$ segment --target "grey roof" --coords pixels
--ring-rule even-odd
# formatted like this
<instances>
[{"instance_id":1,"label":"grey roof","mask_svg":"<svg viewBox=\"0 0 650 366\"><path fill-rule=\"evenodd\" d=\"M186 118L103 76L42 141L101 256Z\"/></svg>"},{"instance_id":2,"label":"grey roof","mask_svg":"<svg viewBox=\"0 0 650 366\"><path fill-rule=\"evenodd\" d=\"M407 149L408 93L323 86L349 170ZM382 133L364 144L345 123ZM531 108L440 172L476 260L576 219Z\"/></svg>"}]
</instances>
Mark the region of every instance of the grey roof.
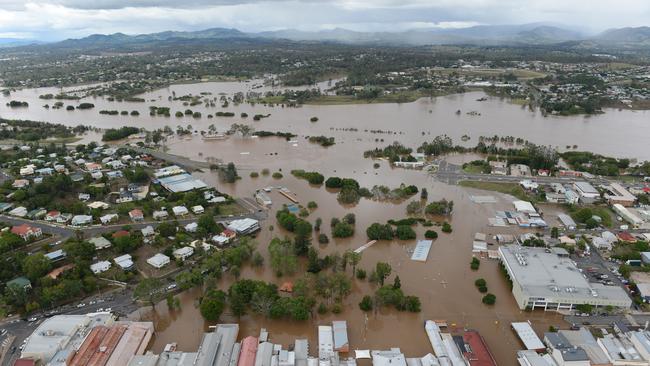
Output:
<instances>
[{"instance_id":1,"label":"grey roof","mask_svg":"<svg viewBox=\"0 0 650 366\"><path fill-rule=\"evenodd\" d=\"M333 328L334 342L334 349L337 350L347 346L349 346L348 339L347 329L347 325L346 321L332 321Z\"/></svg>"},{"instance_id":2,"label":"grey roof","mask_svg":"<svg viewBox=\"0 0 650 366\"><path fill-rule=\"evenodd\" d=\"M271 366L271 358L273 351L273 344L269 342L263 342L258 345L258 347L254 366Z\"/></svg>"},{"instance_id":3,"label":"grey roof","mask_svg":"<svg viewBox=\"0 0 650 366\"><path fill-rule=\"evenodd\" d=\"M197 366L229 366L232 351L238 334L239 328L238 324L219 324L213 333L205 333L201 344L199 348L196 363Z\"/></svg>"},{"instance_id":4,"label":"grey roof","mask_svg":"<svg viewBox=\"0 0 650 366\"><path fill-rule=\"evenodd\" d=\"M547 253L544 248L523 247L518 245L508 245L499 247L499 253L502 260L511 273L512 279L516 286L520 286L523 294L526 298L531 297L542 297L559 301L565 303L590 303L594 301L605 302L617 306L631 306L631 301L623 289L616 286L607 286L597 283L589 283L578 270L570 259L561 257L553 253Z\"/></svg>"},{"instance_id":5,"label":"grey roof","mask_svg":"<svg viewBox=\"0 0 650 366\"><path fill-rule=\"evenodd\" d=\"M562 357L565 362L574 361L589 361L589 356L588 358L586 351L579 347L575 347L577 348L569 348L560 350L560 353Z\"/></svg>"},{"instance_id":6,"label":"grey roof","mask_svg":"<svg viewBox=\"0 0 650 366\"><path fill-rule=\"evenodd\" d=\"M598 190L589 183L587 182L586 182L579 181L574 183L574 184L578 189L584 193L591 194L599 194Z\"/></svg>"},{"instance_id":7,"label":"grey roof","mask_svg":"<svg viewBox=\"0 0 650 366\"><path fill-rule=\"evenodd\" d=\"M566 214L558 214L558 218L562 223L564 226L569 227L575 227L576 225L575 221L568 215Z\"/></svg>"},{"instance_id":8,"label":"grey roof","mask_svg":"<svg viewBox=\"0 0 650 366\"><path fill-rule=\"evenodd\" d=\"M563 335L568 342L573 346L581 347L587 354L587 355L592 362L592 364L605 364L609 363L609 360L598 344L594 337L587 328L583 327L578 330L560 330L559 333Z\"/></svg>"}]
</instances>

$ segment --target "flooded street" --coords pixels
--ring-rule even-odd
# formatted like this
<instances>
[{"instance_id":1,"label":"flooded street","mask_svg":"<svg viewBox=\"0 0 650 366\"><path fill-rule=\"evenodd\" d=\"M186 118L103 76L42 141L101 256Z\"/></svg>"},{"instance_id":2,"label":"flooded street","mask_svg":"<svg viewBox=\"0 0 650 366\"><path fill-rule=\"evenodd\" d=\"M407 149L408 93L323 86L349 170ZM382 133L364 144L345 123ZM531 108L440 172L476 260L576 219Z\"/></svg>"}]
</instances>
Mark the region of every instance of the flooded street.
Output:
<instances>
[{"instance_id":1,"label":"flooded street","mask_svg":"<svg viewBox=\"0 0 650 366\"><path fill-rule=\"evenodd\" d=\"M317 315L307 322L274 321L248 315L236 320L226 313L220 322L240 322L240 336L257 335L261 327L268 328L272 342L288 345L298 338L310 338L312 355L316 349L317 325L336 319L347 319L351 349L385 349L398 346L409 357L422 356L432 351L424 329L426 319L445 320L454 327L476 329L482 334L500 365L516 365L515 351L523 348L509 326L512 321L531 320L538 333L546 331L550 325L567 327L558 314L538 312L528 313L519 311L495 260L482 259L479 271L470 271L474 233L520 233L519 228L494 228L488 226L488 217L494 216L495 210L512 209L512 199L502 194L481 192L436 182L426 172L392 168L384 160L376 170L371 159L363 159L363 151L398 141L414 148L440 134L449 134L459 145L463 134L472 138L464 144L475 146L479 136L508 135L563 148L568 145L605 154L650 159L647 142L650 137L650 112L608 110L606 114L589 117L547 117L496 98L483 102L476 101L483 93L470 93L417 101L409 104L375 104L290 108L243 105L228 107L238 117L206 119L206 115L223 108L188 107L167 100L173 90L177 96L205 91L231 94L251 86L244 83L207 83L175 86L145 94L146 103L112 103L101 98L89 99L97 107L88 111L45 110L38 95L59 90L27 90L15 92L0 103L0 115L4 118L31 119L75 125L82 124L105 128L129 125L151 129L191 125L196 130L207 130L212 123L223 133L233 123L247 122L258 130L292 132L299 136L290 142L278 137L248 138L233 136L226 140L204 141L198 136L170 139L165 144L169 152L202 161L209 158L235 163L242 179L233 184L222 184L213 172L196 173L221 192L240 197L252 197L256 190L269 186L286 186L304 206L314 200L319 206L307 218L312 223L319 217L323 219L322 232L330 237L329 245L319 245L314 235L313 244L324 255L358 248L367 242L366 228L373 223L406 217L406 205L420 195L398 204L361 199L358 205L344 207L337 202L335 193L290 176L291 169L317 171L324 175L355 178L364 188L382 184L394 189L402 183L428 189L429 201L445 199L454 201L454 213L449 219L453 227L451 235L440 232L425 263L409 260L416 241L379 242L365 251L358 267L370 271L378 261L389 262L393 270L389 282L399 274L404 294L420 296L422 311L415 314L384 309L366 319L358 304L364 295L372 294L375 288L366 281L354 280L352 293L344 301L342 314ZM177 342L180 350L195 351L207 327L196 306L201 289L180 293L181 311L168 312L165 302L143 318L155 320L156 334L152 350L158 354L167 343ZM241 278L263 279L280 285L292 277L277 278L269 267L267 244L275 236L285 236L275 221L275 211L290 202L274 190L270 195L274 202L257 238L258 249L266 259L263 269L242 267ZM347 239L332 239L329 224L331 217L341 217L351 212L356 215L355 236ZM486 278L489 291L498 298L494 307L481 304L482 294L473 286L477 278ZM305 137L314 135L335 136L336 145L326 148L308 142ZM149 105L172 106L172 117L149 117ZM100 109L139 110L140 117L98 115ZM203 112L203 119L173 117L174 112L188 108ZM265 169L283 172L283 179L273 179L270 175L251 178L249 172ZM478 204L469 200L472 194L496 196L497 203ZM272 115L257 122L239 117L240 112ZM28 100L30 107L11 109L4 104L10 100ZM225 291L234 279L227 275L215 285ZM476 157L452 156L451 161L463 163ZM426 228L417 225L418 238L423 238ZM481 116L466 115L471 111L479 111ZM373 129L393 133L372 133ZM316 115L318 122L309 122Z\"/></svg>"}]
</instances>

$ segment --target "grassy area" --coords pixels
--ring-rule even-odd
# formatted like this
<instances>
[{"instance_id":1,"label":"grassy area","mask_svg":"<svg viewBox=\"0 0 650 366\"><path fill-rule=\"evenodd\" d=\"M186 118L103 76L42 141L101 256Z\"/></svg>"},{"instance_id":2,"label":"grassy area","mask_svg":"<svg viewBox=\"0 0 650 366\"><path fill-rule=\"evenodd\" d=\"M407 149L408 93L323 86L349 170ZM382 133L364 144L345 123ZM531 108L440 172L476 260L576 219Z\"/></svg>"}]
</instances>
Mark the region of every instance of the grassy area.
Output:
<instances>
[{"instance_id":1,"label":"grassy area","mask_svg":"<svg viewBox=\"0 0 650 366\"><path fill-rule=\"evenodd\" d=\"M420 98L429 96L429 94L417 91L406 91L398 93L385 95L372 99L361 99L354 96L340 95L333 96L327 95L305 101L305 104L318 105L332 105L355 104L389 103L410 103L415 101Z\"/></svg>"},{"instance_id":2,"label":"grassy area","mask_svg":"<svg viewBox=\"0 0 650 366\"><path fill-rule=\"evenodd\" d=\"M482 181L460 181L458 184L461 186L465 187L498 192L511 195L521 200L531 201L535 201L535 198L527 195L523 189L519 184L515 183L486 182Z\"/></svg>"},{"instance_id":3,"label":"grassy area","mask_svg":"<svg viewBox=\"0 0 650 366\"><path fill-rule=\"evenodd\" d=\"M229 203L231 204L226 204L218 206L219 208L219 215L240 215L248 213L248 211L243 208L243 207L236 203Z\"/></svg>"},{"instance_id":4,"label":"grassy area","mask_svg":"<svg viewBox=\"0 0 650 366\"><path fill-rule=\"evenodd\" d=\"M58 144L70 144L75 143L82 140L82 137L72 136L74 137L58 138L53 138L43 139L35 141L27 141L12 139L8 139L0 140L0 145L14 145L32 143L38 143L47 144L51 143Z\"/></svg>"},{"instance_id":5,"label":"grassy area","mask_svg":"<svg viewBox=\"0 0 650 366\"><path fill-rule=\"evenodd\" d=\"M471 174L482 174L483 172L483 167L478 165L468 164L467 164L461 169L465 172Z\"/></svg>"}]
</instances>

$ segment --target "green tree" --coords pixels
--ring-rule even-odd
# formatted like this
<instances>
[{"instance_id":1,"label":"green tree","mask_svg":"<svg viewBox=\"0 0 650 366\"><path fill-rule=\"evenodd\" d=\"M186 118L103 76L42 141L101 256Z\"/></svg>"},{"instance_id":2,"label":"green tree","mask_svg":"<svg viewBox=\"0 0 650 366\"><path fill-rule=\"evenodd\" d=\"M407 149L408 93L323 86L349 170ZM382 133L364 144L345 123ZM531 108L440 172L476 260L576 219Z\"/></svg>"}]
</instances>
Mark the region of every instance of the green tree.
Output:
<instances>
[{"instance_id":1,"label":"green tree","mask_svg":"<svg viewBox=\"0 0 650 366\"><path fill-rule=\"evenodd\" d=\"M359 304L359 308L363 311L367 312L372 310L373 308L373 301L371 296L367 295L365 295Z\"/></svg>"},{"instance_id":2,"label":"green tree","mask_svg":"<svg viewBox=\"0 0 650 366\"><path fill-rule=\"evenodd\" d=\"M140 281L136 287L134 291L134 297L135 297L141 300L147 300L151 306L155 308L156 299L156 295L161 291L162 284L160 280L156 278L145 278Z\"/></svg>"},{"instance_id":3,"label":"green tree","mask_svg":"<svg viewBox=\"0 0 650 366\"><path fill-rule=\"evenodd\" d=\"M494 294L488 293L482 298L482 302L487 305L494 305L496 301L496 297Z\"/></svg>"},{"instance_id":4,"label":"green tree","mask_svg":"<svg viewBox=\"0 0 650 366\"><path fill-rule=\"evenodd\" d=\"M353 226L347 223L341 221L337 223L334 227L332 231L332 236L335 238L345 238L350 237L354 234L354 230Z\"/></svg>"},{"instance_id":5,"label":"green tree","mask_svg":"<svg viewBox=\"0 0 650 366\"><path fill-rule=\"evenodd\" d=\"M416 234L412 227L407 225L401 225L397 227L396 232L396 236L401 240L411 240L416 238Z\"/></svg>"},{"instance_id":6,"label":"green tree","mask_svg":"<svg viewBox=\"0 0 650 366\"><path fill-rule=\"evenodd\" d=\"M212 289L206 293L200 302L200 311L205 320L212 322L218 321L223 312L225 308L226 302L226 295L223 291L219 290Z\"/></svg>"},{"instance_id":7,"label":"green tree","mask_svg":"<svg viewBox=\"0 0 650 366\"><path fill-rule=\"evenodd\" d=\"M294 244L289 239L282 240L278 238L273 238L269 244L270 262L271 267L278 277L286 274L290 275L296 272L298 261L295 252Z\"/></svg>"},{"instance_id":8,"label":"green tree","mask_svg":"<svg viewBox=\"0 0 650 366\"><path fill-rule=\"evenodd\" d=\"M369 240L392 240L394 233L391 225L387 224L383 225L379 223L373 223L367 228L366 233Z\"/></svg>"},{"instance_id":9,"label":"green tree","mask_svg":"<svg viewBox=\"0 0 650 366\"><path fill-rule=\"evenodd\" d=\"M162 222L157 226L157 230L161 236L166 237L171 237L176 235L176 225L172 222Z\"/></svg>"},{"instance_id":10,"label":"green tree","mask_svg":"<svg viewBox=\"0 0 650 366\"><path fill-rule=\"evenodd\" d=\"M392 271L392 267L388 263L382 262L378 262L376 265L375 272L378 280L381 286L383 286L386 278L389 277Z\"/></svg>"},{"instance_id":11,"label":"green tree","mask_svg":"<svg viewBox=\"0 0 650 366\"><path fill-rule=\"evenodd\" d=\"M22 265L23 271L28 278L34 283L39 279L44 276L50 271L52 266L50 260L44 254L40 253L36 253L25 258Z\"/></svg>"},{"instance_id":12,"label":"green tree","mask_svg":"<svg viewBox=\"0 0 650 366\"><path fill-rule=\"evenodd\" d=\"M197 222L198 227L205 231L206 233L211 234L217 234L219 231L219 226L216 222L214 218L214 215L206 213L206 214L201 215L201 216Z\"/></svg>"}]
</instances>

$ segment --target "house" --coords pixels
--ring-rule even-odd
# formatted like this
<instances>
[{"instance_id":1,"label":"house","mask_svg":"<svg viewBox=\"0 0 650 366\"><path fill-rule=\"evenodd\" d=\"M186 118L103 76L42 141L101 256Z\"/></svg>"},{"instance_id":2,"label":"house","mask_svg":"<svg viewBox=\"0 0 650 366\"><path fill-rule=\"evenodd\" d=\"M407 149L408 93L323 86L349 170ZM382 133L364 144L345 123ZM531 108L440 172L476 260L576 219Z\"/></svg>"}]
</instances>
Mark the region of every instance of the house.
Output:
<instances>
[{"instance_id":1,"label":"house","mask_svg":"<svg viewBox=\"0 0 650 366\"><path fill-rule=\"evenodd\" d=\"M633 243L637 242L637 238L635 237L631 234L627 232L621 232L619 233L618 234L618 239L623 242L632 243Z\"/></svg>"},{"instance_id":2,"label":"house","mask_svg":"<svg viewBox=\"0 0 650 366\"><path fill-rule=\"evenodd\" d=\"M9 215L19 217L24 217L27 215L28 211L25 207L20 206L13 209L9 212Z\"/></svg>"},{"instance_id":3,"label":"house","mask_svg":"<svg viewBox=\"0 0 650 366\"><path fill-rule=\"evenodd\" d=\"M59 216L60 216L60 212L55 210L48 212L45 216L45 220L48 221L56 221Z\"/></svg>"},{"instance_id":4,"label":"house","mask_svg":"<svg viewBox=\"0 0 650 366\"><path fill-rule=\"evenodd\" d=\"M185 247L180 248L173 251L173 254L176 259L176 260L180 260L183 261L192 256L194 252L193 248L189 246L185 246Z\"/></svg>"},{"instance_id":5,"label":"house","mask_svg":"<svg viewBox=\"0 0 650 366\"><path fill-rule=\"evenodd\" d=\"M141 232L144 237L147 237L155 235L155 231L153 227L154 226L149 225L141 229Z\"/></svg>"},{"instance_id":6,"label":"house","mask_svg":"<svg viewBox=\"0 0 650 366\"><path fill-rule=\"evenodd\" d=\"M157 269L160 269L170 263L170 258L167 256L161 253L157 253L156 255L147 259L147 263Z\"/></svg>"},{"instance_id":7,"label":"house","mask_svg":"<svg viewBox=\"0 0 650 366\"><path fill-rule=\"evenodd\" d=\"M66 252L64 250L60 249L55 251L51 252L45 254L45 257L48 258L51 262L55 262L60 261L66 258L67 256Z\"/></svg>"},{"instance_id":8,"label":"house","mask_svg":"<svg viewBox=\"0 0 650 366\"><path fill-rule=\"evenodd\" d=\"M32 286L30 280L25 277L21 276L9 281L6 283L6 287L10 289L13 287L15 287L27 290L32 288Z\"/></svg>"},{"instance_id":9,"label":"house","mask_svg":"<svg viewBox=\"0 0 650 366\"><path fill-rule=\"evenodd\" d=\"M81 201L87 201L91 198L90 194L86 193L79 193L78 195L78 199Z\"/></svg>"},{"instance_id":10,"label":"house","mask_svg":"<svg viewBox=\"0 0 650 366\"><path fill-rule=\"evenodd\" d=\"M526 165L522 164L511 164L510 167L510 175L513 176L532 176L532 173L530 167Z\"/></svg>"},{"instance_id":11,"label":"house","mask_svg":"<svg viewBox=\"0 0 650 366\"><path fill-rule=\"evenodd\" d=\"M193 223L186 224L184 228L186 232L193 233L195 233L198 229L198 224L195 222L191 222Z\"/></svg>"},{"instance_id":12,"label":"house","mask_svg":"<svg viewBox=\"0 0 650 366\"><path fill-rule=\"evenodd\" d=\"M28 166L27 166L20 169L19 174L22 176L29 176L34 174L34 166L32 165Z\"/></svg>"},{"instance_id":13,"label":"house","mask_svg":"<svg viewBox=\"0 0 650 366\"><path fill-rule=\"evenodd\" d=\"M29 186L30 183L29 180L25 179L17 179L13 182L12 186L13 188L18 189L24 188Z\"/></svg>"},{"instance_id":14,"label":"house","mask_svg":"<svg viewBox=\"0 0 650 366\"><path fill-rule=\"evenodd\" d=\"M135 222L144 220L144 215L142 210L138 209L134 209L129 212L129 216L131 220Z\"/></svg>"},{"instance_id":15,"label":"house","mask_svg":"<svg viewBox=\"0 0 650 366\"><path fill-rule=\"evenodd\" d=\"M90 176L95 180L99 180L103 178L103 173L100 171L95 171L90 174Z\"/></svg>"},{"instance_id":16,"label":"house","mask_svg":"<svg viewBox=\"0 0 650 366\"><path fill-rule=\"evenodd\" d=\"M526 190L536 190L539 188L539 184L531 180L526 179L519 182L520 185Z\"/></svg>"},{"instance_id":17,"label":"house","mask_svg":"<svg viewBox=\"0 0 650 366\"><path fill-rule=\"evenodd\" d=\"M53 174L54 173L54 169L48 167L44 167L46 168L43 168L35 170L35 173L42 176L48 176Z\"/></svg>"},{"instance_id":18,"label":"house","mask_svg":"<svg viewBox=\"0 0 650 366\"><path fill-rule=\"evenodd\" d=\"M85 163L85 167L88 172L93 172L100 171L101 169L101 165L97 163L91 162L87 163Z\"/></svg>"},{"instance_id":19,"label":"house","mask_svg":"<svg viewBox=\"0 0 650 366\"><path fill-rule=\"evenodd\" d=\"M175 216L184 216L188 214L189 213L188 209L184 206L176 206L172 208L172 210Z\"/></svg>"},{"instance_id":20,"label":"house","mask_svg":"<svg viewBox=\"0 0 650 366\"><path fill-rule=\"evenodd\" d=\"M108 261L100 261L96 263L95 263L90 266L91 271L95 274L99 274L108 271L111 267L111 263Z\"/></svg>"},{"instance_id":21,"label":"house","mask_svg":"<svg viewBox=\"0 0 650 366\"><path fill-rule=\"evenodd\" d=\"M94 245L96 250L100 250L109 248L112 246L111 242L107 239L101 236L96 236L98 237L94 237L87 240L88 242Z\"/></svg>"},{"instance_id":22,"label":"house","mask_svg":"<svg viewBox=\"0 0 650 366\"><path fill-rule=\"evenodd\" d=\"M200 205L196 205L198 206L193 206L191 209L194 214L203 214L205 211L204 207Z\"/></svg>"},{"instance_id":23,"label":"house","mask_svg":"<svg viewBox=\"0 0 650 366\"><path fill-rule=\"evenodd\" d=\"M154 211L152 215L154 220L160 220L165 219L169 216L168 212L164 210L159 210L161 211Z\"/></svg>"},{"instance_id":24,"label":"house","mask_svg":"<svg viewBox=\"0 0 650 366\"><path fill-rule=\"evenodd\" d=\"M134 268L134 263L132 260L132 256L128 254L124 254L124 255L114 258L113 260L121 269L126 270L130 270Z\"/></svg>"},{"instance_id":25,"label":"house","mask_svg":"<svg viewBox=\"0 0 650 366\"><path fill-rule=\"evenodd\" d=\"M38 238L42 236L42 232L40 228L36 227L29 226L28 224L23 224L18 226L14 226L11 228L11 232L19 236L24 240L27 241L33 238Z\"/></svg>"},{"instance_id":26,"label":"house","mask_svg":"<svg viewBox=\"0 0 650 366\"><path fill-rule=\"evenodd\" d=\"M507 166L506 162L498 161L490 161L489 164L491 168L491 174L496 175L500 175L504 176L507 175Z\"/></svg>"},{"instance_id":27,"label":"house","mask_svg":"<svg viewBox=\"0 0 650 366\"><path fill-rule=\"evenodd\" d=\"M93 218L92 216L86 215L76 215L72 218L71 225L74 226L81 226L88 225L92 224Z\"/></svg>"},{"instance_id":28,"label":"house","mask_svg":"<svg viewBox=\"0 0 650 366\"><path fill-rule=\"evenodd\" d=\"M104 210L109 208L110 206L109 204L101 201L95 201L87 205L90 209L100 209Z\"/></svg>"},{"instance_id":29,"label":"house","mask_svg":"<svg viewBox=\"0 0 650 366\"><path fill-rule=\"evenodd\" d=\"M120 217L119 216L118 214L108 214L100 217L100 222L104 225L106 225L114 221L118 221L116 220Z\"/></svg>"},{"instance_id":30,"label":"house","mask_svg":"<svg viewBox=\"0 0 650 366\"><path fill-rule=\"evenodd\" d=\"M120 171L110 171L106 173L107 178L112 179L122 178L123 177L123 173Z\"/></svg>"},{"instance_id":31,"label":"house","mask_svg":"<svg viewBox=\"0 0 650 366\"><path fill-rule=\"evenodd\" d=\"M28 218L33 220L37 220L42 218L46 215L47 211L45 209L41 208L37 208L28 212L27 217Z\"/></svg>"},{"instance_id":32,"label":"house","mask_svg":"<svg viewBox=\"0 0 650 366\"><path fill-rule=\"evenodd\" d=\"M59 223L63 224L66 223L72 219L73 215L69 213L62 213L57 217L56 222Z\"/></svg>"}]
</instances>

